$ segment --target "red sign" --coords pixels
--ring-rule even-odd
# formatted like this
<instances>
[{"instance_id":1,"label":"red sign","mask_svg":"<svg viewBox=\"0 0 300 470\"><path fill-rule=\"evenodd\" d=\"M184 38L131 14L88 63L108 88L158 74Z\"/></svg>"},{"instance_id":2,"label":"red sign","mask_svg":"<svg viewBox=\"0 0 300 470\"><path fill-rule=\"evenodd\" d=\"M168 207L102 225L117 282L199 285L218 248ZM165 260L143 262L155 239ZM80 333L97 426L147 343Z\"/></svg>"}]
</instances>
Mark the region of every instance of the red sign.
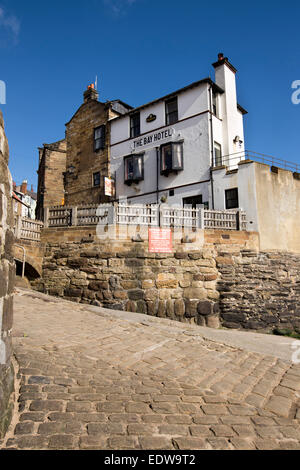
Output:
<instances>
[{"instance_id":1,"label":"red sign","mask_svg":"<svg viewBox=\"0 0 300 470\"><path fill-rule=\"evenodd\" d=\"M172 233L171 229L149 228L149 253L173 253Z\"/></svg>"}]
</instances>

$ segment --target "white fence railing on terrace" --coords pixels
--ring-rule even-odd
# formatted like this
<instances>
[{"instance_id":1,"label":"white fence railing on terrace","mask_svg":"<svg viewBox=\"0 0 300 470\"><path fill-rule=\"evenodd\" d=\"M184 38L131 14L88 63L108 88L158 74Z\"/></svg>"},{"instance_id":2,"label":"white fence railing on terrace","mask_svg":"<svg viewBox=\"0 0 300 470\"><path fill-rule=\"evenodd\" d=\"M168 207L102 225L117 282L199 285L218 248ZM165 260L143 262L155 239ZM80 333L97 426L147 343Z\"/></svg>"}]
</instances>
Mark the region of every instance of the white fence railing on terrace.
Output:
<instances>
[{"instance_id":1,"label":"white fence railing on terrace","mask_svg":"<svg viewBox=\"0 0 300 470\"><path fill-rule=\"evenodd\" d=\"M221 160L215 163L214 167L225 166L229 170L238 168L238 164L244 162L256 162L266 164L271 167L280 168L296 173L300 173L300 164L294 162L290 162L279 158L263 154L258 153L253 151L246 150L244 151L238 152L231 154L222 156Z\"/></svg>"},{"instance_id":2,"label":"white fence railing on terrace","mask_svg":"<svg viewBox=\"0 0 300 470\"><path fill-rule=\"evenodd\" d=\"M70 207L59 206L46 209L45 227L52 228L78 226L113 225L137 225L157 227L163 227L199 229L216 229L239 230L247 230L246 212L239 210L232 210L218 211L205 209L203 205L196 208L187 207L181 208L171 207L164 204L160 205L136 205L112 203L108 204L86 206Z\"/></svg>"},{"instance_id":3,"label":"white fence railing on terrace","mask_svg":"<svg viewBox=\"0 0 300 470\"><path fill-rule=\"evenodd\" d=\"M35 220L18 216L15 217L14 233L16 238L20 240L38 241L39 243L40 239L41 231L44 226L44 224L40 221Z\"/></svg>"}]
</instances>

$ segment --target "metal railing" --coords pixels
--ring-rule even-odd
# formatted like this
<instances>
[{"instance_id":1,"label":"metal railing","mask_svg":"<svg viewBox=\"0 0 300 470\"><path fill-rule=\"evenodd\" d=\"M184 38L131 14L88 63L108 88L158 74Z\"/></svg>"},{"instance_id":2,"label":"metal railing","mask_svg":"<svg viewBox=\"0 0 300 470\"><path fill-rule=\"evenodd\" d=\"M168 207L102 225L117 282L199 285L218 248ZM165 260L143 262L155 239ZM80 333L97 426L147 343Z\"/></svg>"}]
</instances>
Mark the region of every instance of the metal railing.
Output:
<instances>
[{"instance_id":1,"label":"metal railing","mask_svg":"<svg viewBox=\"0 0 300 470\"><path fill-rule=\"evenodd\" d=\"M237 167L240 162L247 160L255 161L261 163L267 164L271 166L280 168L291 171L296 173L300 172L300 164L295 163L280 159L269 155L259 153L252 151L247 150L223 156L222 157L221 161L218 162L218 165L215 164L215 167L222 165L226 166L229 170Z\"/></svg>"},{"instance_id":2,"label":"metal railing","mask_svg":"<svg viewBox=\"0 0 300 470\"><path fill-rule=\"evenodd\" d=\"M172 207L164 204L160 205L131 205L127 203L108 203L110 204L93 205L89 206L67 207L57 206L46 210L45 228L52 228L82 226L111 225L125 225L129 226L136 225L156 227L186 228L193 229L215 229L238 230L247 230L246 212L239 210L230 210L218 211L205 209L203 205L196 208L188 207Z\"/></svg>"}]
</instances>

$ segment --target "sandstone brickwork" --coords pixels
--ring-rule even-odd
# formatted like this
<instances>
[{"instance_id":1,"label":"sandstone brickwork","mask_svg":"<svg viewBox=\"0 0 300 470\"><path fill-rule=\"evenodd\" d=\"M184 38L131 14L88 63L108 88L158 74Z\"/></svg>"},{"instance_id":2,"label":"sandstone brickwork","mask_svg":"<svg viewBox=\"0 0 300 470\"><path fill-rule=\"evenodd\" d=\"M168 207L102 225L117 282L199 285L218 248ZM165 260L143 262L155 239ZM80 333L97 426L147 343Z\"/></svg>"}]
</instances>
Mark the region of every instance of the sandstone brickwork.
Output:
<instances>
[{"instance_id":1,"label":"sandstone brickwork","mask_svg":"<svg viewBox=\"0 0 300 470\"><path fill-rule=\"evenodd\" d=\"M283 252L258 253L250 250L243 250L234 252L224 252L217 259L218 270L221 276L218 286L220 294L220 308L223 325L229 328L237 328L273 330L275 328L300 332L300 255Z\"/></svg>"},{"instance_id":2,"label":"sandstone brickwork","mask_svg":"<svg viewBox=\"0 0 300 470\"><path fill-rule=\"evenodd\" d=\"M12 198L12 180L7 166L9 156L8 145L4 131L4 124L2 114L0 111L0 440L4 435L10 422L12 411L12 405L11 398L13 390L14 380L13 368L11 362L11 336L13 317L13 296L15 269L13 255L13 248L14 236L12 231L13 221Z\"/></svg>"},{"instance_id":3,"label":"sandstone brickwork","mask_svg":"<svg viewBox=\"0 0 300 470\"><path fill-rule=\"evenodd\" d=\"M98 94L95 89L89 88L84 94L84 102L71 119L66 125L67 159L67 170L65 178L66 204L70 206L75 206L83 204L97 204L103 202L109 202L110 198L105 196L104 177L111 177L110 168L110 127L109 120L120 115L116 110L113 102L102 103L98 101ZM95 150L94 139L94 130L101 126L105 126L105 142L102 149ZM100 185L95 186L93 180L93 174L100 172Z\"/></svg>"},{"instance_id":4,"label":"sandstone brickwork","mask_svg":"<svg viewBox=\"0 0 300 470\"><path fill-rule=\"evenodd\" d=\"M87 236L80 241L67 241L64 236L64 243L48 242L45 253L42 279L33 282L33 286L40 291L65 298L72 301L101 306L111 309L135 312L186 322L219 327L218 303L219 295L217 288L218 272L216 268L216 254L213 248L200 247L191 251L189 245L177 243L173 254L152 254L148 252L147 242L128 241L100 242Z\"/></svg>"},{"instance_id":5,"label":"sandstone brickwork","mask_svg":"<svg viewBox=\"0 0 300 470\"><path fill-rule=\"evenodd\" d=\"M46 208L54 206L61 205L65 197L64 188L64 174L66 170L66 141L62 140L51 144L45 144L39 151L38 187L37 212L37 219L44 221L44 212Z\"/></svg>"},{"instance_id":6,"label":"sandstone brickwork","mask_svg":"<svg viewBox=\"0 0 300 470\"><path fill-rule=\"evenodd\" d=\"M95 228L79 227L66 229L47 229L42 232L42 243L45 248L42 277L32 283L33 287L39 291L66 298L73 301L102 306L111 309L130 311L213 327L242 328L249 330L259 330L272 331L276 329L300 331L300 312L299 307L300 285L300 255L284 252L275 252L265 253L259 252L259 239L257 233L232 231L212 230L198 231L191 243L183 243L183 239L174 241L174 254L162 255L149 253L147 235L139 241L133 237L118 241L110 239L99 241Z\"/></svg>"}]
</instances>

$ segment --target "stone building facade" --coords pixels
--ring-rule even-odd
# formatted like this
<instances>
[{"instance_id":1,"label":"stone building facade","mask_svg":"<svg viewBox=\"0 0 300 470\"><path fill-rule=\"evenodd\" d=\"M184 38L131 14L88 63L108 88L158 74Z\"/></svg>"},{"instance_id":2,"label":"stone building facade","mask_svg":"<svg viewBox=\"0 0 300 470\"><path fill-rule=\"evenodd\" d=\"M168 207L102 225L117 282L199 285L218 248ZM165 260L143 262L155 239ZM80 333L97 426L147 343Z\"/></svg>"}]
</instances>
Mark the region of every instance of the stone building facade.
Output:
<instances>
[{"instance_id":1,"label":"stone building facade","mask_svg":"<svg viewBox=\"0 0 300 470\"><path fill-rule=\"evenodd\" d=\"M59 205L74 206L84 204L96 204L110 201L111 197L105 195L105 178L111 178L110 165L110 121L114 118L126 113L132 108L119 100L109 101L105 103L98 101L99 94L92 84L84 93L84 102L66 125L66 139L52 144L45 144L39 151L38 190L37 218L44 221L45 209L49 207Z\"/></svg>"},{"instance_id":2,"label":"stone building facade","mask_svg":"<svg viewBox=\"0 0 300 470\"><path fill-rule=\"evenodd\" d=\"M13 296L15 269L13 254L13 249L14 237L12 229L13 225L12 190L12 180L8 168L9 151L6 137L4 131L4 123L2 114L0 111L0 440L4 435L10 422L12 411L12 404L11 400L14 384L14 374L11 359L12 348L11 345L11 337L13 317Z\"/></svg>"},{"instance_id":3,"label":"stone building facade","mask_svg":"<svg viewBox=\"0 0 300 470\"><path fill-rule=\"evenodd\" d=\"M63 203L65 195L64 190L64 179L63 175L66 170L66 140L62 140L51 144L44 144L43 147L39 148L39 158L38 179L38 191L36 215L38 220L44 220L44 212L46 208L53 206L60 205Z\"/></svg>"}]
</instances>

